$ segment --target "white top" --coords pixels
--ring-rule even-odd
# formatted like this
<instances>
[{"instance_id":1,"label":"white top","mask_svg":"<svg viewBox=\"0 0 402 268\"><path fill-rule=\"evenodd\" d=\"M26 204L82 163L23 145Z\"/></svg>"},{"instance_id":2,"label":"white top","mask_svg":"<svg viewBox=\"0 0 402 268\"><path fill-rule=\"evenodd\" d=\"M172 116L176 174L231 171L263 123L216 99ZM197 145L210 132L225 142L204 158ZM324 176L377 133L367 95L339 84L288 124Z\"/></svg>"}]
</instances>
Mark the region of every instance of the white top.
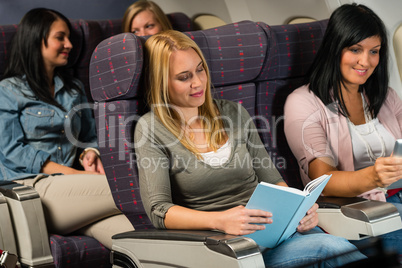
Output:
<instances>
[{"instance_id":1,"label":"white top","mask_svg":"<svg viewBox=\"0 0 402 268\"><path fill-rule=\"evenodd\" d=\"M394 147L395 138L379 121L377 117L368 123L360 125L354 125L349 120L348 122L349 130L351 135L353 150L354 164L355 170L357 170L370 166L374 164L370 158L368 151L370 149L375 157L376 158L380 157L383 150L382 140L385 147L385 156L390 156ZM366 147L368 146L371 148Z\"/></svg>"},{"instance_id":2,"label":"white top","mask_svg":"<svg viewBox=\"0 0 402 268\"><path fill-rule=\"evenodd\" d=\"M203 157L202 161L207 164L213 167L216 167L221 166L227 162L231 154L231 145L228 138L228 141L217 150L216 152L212 151L199 154Z\"/></svg>"}]
</instances>

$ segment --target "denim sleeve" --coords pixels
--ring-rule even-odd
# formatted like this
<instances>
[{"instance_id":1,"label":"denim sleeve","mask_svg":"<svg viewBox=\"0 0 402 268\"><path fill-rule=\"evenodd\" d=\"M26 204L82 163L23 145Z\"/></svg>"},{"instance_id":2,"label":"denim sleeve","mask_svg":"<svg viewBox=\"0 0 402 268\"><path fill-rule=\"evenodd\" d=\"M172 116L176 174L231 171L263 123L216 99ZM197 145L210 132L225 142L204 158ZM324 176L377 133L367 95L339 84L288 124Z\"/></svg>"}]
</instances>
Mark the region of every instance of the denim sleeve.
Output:
<instances>
[{"instance_id":1,"label":"denim sleeve","mask_svg":"<svg viewBox=\"0 0 402 268\"><path fill-rule=\"evenodd\" d=\"M24 142L24 132L20 121L21 109L26 103L26 98L20 94L16 94L9 84L5 85L0 85L0 128L3 134L0 140L0 160L4 168L11 171L11 172L36 174L40 173L42 166L50 157L49 153L36 149ZM4 179L11 180L12 178L7 177L7 173L2 175Z\"/></svg>"}]
</instances>

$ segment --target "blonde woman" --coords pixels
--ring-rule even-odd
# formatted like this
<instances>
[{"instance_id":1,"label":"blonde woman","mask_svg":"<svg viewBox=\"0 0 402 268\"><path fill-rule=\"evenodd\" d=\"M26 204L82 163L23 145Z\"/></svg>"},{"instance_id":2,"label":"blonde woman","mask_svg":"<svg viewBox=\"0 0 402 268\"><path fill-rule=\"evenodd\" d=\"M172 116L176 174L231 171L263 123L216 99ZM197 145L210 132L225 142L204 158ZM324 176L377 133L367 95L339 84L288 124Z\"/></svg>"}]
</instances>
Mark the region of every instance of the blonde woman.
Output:
<instances>
[{"instance_id":1,"label":"blonde woman","mask_svg":"<svg viewBox=\"0 0 402 268\"><path fill-rule=\"evenodd\" d=\"M265 227L257 223L272 223L272 213L264 211L248 209L244 207L258 183L262 181L278 185L287 186L273 164L270 169L254 164L271 161L258 135L252 120L246 110L239 104L225 100L214 100L211 95L211 83L207 64L198 46L186 34L171 30L150 37L146 42L149 58L149 104L152 110L138 121L135 132L135 140L140 182L141 195L146 212L156 228L169 229L220 230L228 234L241 235L250 234ZM300 223L298 230L292 237L276 248L268 250L262 249L267 267L279 265L289 266L302 265L342 253L357 249L344 239L326 234L316 227L318 220L316 210L318 205L314 205ZM359 251L325 261L325 265L339 266L365 257Z\"/></svg>"},{"instance_id":2,"label":"blonde woman","mask_svg":"<svg viewBox=\"0 0 402 268\"><path fill-rule=\"evenodd\" d=\"M122 26L122 32L131 32L138 36L146 36L153 35L162 31L172 29L171 23L165 14L159 6L155 3L151 1L145 1L141 0L136 2L129 6L125 12L123 19Z\"/></svg>"}]
</instances>

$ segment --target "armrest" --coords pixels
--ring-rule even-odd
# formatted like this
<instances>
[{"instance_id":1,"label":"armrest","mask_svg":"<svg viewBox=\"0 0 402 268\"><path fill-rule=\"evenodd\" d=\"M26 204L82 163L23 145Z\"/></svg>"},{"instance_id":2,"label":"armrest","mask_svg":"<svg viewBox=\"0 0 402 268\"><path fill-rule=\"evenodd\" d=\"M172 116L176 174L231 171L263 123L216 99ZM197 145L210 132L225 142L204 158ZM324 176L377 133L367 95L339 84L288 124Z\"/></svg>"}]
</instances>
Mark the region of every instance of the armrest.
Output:
<instances>
[{"instance_id":1,"label":"armrest","mask_svg":"<svg viewBox=\"0 0 402 268\"><path fill-rule=\"evenodd\" d=\"M6 199L14 227L17 249L17 254L22 264L33 266L53 264L53 258L51 254L48 235L41 201L39 196L34 188L16 183L9 183L4 185L0 185L0 191Z\"/></svg>"},{"instance_id":2,"label":"armrest","mask_svg":"<svg viewBox=\"0 0 402 268\"><path fill-rule=\"evenodd\" d=\"M6 199L2 193L0 193L0 245L0 249L7 251L14 254L17 254L16 242L15 241L14 230L12 224L11 218L6 200Z\"/></svg>"},{"instance_id":3,"label":"armrest","mask_svg":"<svg viewBox=\"0 0 402 268\"><path fill-rule=\"evenodd\" d=\"M112 259L113 264L123 267L131 267L142 266L140 264L152 263L178 267L195 267L199 266L208 267L264 267L264 263L258 246L252 239L240 236L228 235L220 232L214 231L168 230L139 230L136 231L124 233L113 236Z\"/></svg>"},{"instance_id":4,"label":"armrest","mask_svg":"<svg viewBox=\"0 0 402 268\"><path fill-rule=\"evenodd\" d=\"M402 228L401 218L398 211L395 206L389 203L356 197L351 198L341 197L321 197L316 201L319 205L319 209L317 210L319 218L319 226L329 233L334 235L341 236L350 240L358 240L372 236L376 236L391 232Z\"/></svg>"}]
</instances>

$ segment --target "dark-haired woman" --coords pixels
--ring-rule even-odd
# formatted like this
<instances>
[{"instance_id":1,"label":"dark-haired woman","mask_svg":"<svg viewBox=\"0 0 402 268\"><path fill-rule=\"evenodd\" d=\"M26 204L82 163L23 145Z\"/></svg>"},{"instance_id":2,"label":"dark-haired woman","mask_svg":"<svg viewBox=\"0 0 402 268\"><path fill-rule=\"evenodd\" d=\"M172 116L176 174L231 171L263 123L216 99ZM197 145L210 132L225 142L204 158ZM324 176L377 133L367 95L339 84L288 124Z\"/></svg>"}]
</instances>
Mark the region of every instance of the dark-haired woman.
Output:
<instances>
[{"instance_id":1,"label":"dark-haired woman","mask_svg":"<svg viewBox=\"0 0 402 268\"><path fill-rule=\"evenodd\" d=\"M104 172L103 166L97 150L97 139L95 131L95 123L89 108L83 108L87 102L81 82L71 77L65 69L69 55L73 47L69 39L71 26L69 20L57 11L41 8L30 10L22 19L12 43L9 61L5 71L4 78L0 83L0 127L3 133L0 142L0 180L13 181L34 187L41 197L49 230L59 234L66 234L76 231L92 236L110 248L112 235L125 230L132 230L132 226L116 207L113 201ZM75 162L81 162L82 168L75 166Z\"/></svg>"},{"instance_id":2,"label":"dark-haired woman","mask_svg":"<svg viewBox=\"0 0 402 268\"><path fill-rule=\"evenodd\" d=\"M290 94L285 105L285 133L291 149L298 161L304 183L323 174L332 174L331 180L323 191L323 195L347 197L360 196L369 199L392 202L402 215L401 193L399 189L386 191L384 188L402 177L402 158L390 157L396 139L402 138L402 102L394 90L388 87L388 45L386 29L380 18L370 9L364 5L348 4L339 7L331 16L321 46L311 67L308 83ZM402 255L402 241L401 230L384 236L386 243L398 249Z\"/></svg>"}]
</instances>

